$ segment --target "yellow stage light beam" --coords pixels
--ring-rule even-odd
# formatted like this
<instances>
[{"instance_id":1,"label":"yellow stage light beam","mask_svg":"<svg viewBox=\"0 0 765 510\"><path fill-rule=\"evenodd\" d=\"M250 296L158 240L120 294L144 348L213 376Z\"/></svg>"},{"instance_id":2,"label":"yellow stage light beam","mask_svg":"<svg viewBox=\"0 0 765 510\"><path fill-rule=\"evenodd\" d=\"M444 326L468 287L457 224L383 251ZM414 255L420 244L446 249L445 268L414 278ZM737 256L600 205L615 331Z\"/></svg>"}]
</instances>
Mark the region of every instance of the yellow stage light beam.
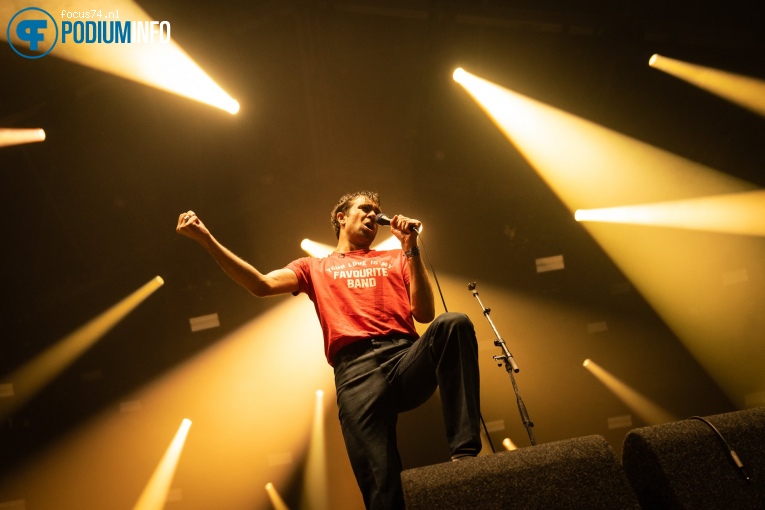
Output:
<instances>
[{"instance_id":1,"label":"yellow stage light beam","mask_svg":"<svg viewBox=\"0 0 765 510\"><path fill-rule=\"evenodd\" d=\"M272 482L266 484L265 488L269 498L275 510L289 510L289 508L283 500L277 491Z\"/></svg>"},{"instance_id":2,"label":"yellow stage light beam","mask_svg":"<svg viewBox=\"0 0 765 510\"><path fill-rule=\"evenodd\" d=\"M12 26L16 27L20 18L34 19L39 18L48 21L46 29L39 31L45 38L38 43L38 52L43 53L49 50L51 55L185 97L219 108L233 114L239 112L239 103L232 98L199 67L181 48L173 38L174 33L182 33L182 26L172 24L172 20L155 20L133 0L83 0L75 5L70 0L41 0L35 3L35 10L20 12L30 6L25 0L6 0L0 4L0 18L8 25L12 44L16 47L29 47L28 43L20 40ZM130 43L75 43L75 29L65 35L66 23L92 22L93 31L101 30L103 40L117 36L115 26L131 34ZM67 18L66 13L101 13L105 18L85 19ZM139 28L145 28L154 41L138 42ZM7 40L6 30L1 30L1 37ZM39 8L51 15L48 20ZM126 36L119 41L126 41Z\"/></svg>"},{"instance_id":3,"label":"yellow stage light beam","mask_svg":"<svg viewBox=\"0 0 765 510\"><path fill-rule=\"evenodd\" d=\"M165 283L160 276L156 276L140 288L104 312L70 334L30 362L5 378L14 387L14 396L10 405L0 410L0 418L5 418L4 413L11 414L35 395L48 383L52 380L154 292Z\"/></svg>"},{"instance_id":4,"label":"yellow stage light beam","mask_svg":"<svg viewBox=\"0 0 765 510\"><path fill-rule=\"evenodd\" d=\"M269 299L274 304L243 325L208 343L208 347L121 400L135 405L124 411L121 404L105 407L99 415L80 424L25 465L14 466L13 474L2 481L4 493L24 493L25 487L37 487L34 504L40 508L81 509L83 494L88 494L89 508L132 508L158 459L147 458L146 449L151 446L160 453L168 445L165 430L176 429L179 416L193 417L195 430L184 447L182 461L174 475L173 486L183 489L183 500L192 499L195 508L270 508L267 494L261 489L270 481L277 487L288 486L307 455L317 388L333 388L333 372L325 360L321 330L312 303L306 296L282 296ZM364 508L347 457L344 453L339 425L333 418L326 429L337 449L332 455L331 487L340 486L350 508ZM125 483L114 484L114 473ZM325 399L328 405L334 405L334 399ZM345 508L341 503L332 508Z\"/></svg>"},{"instance_id":5,"label":"yellow stage light beam","mask_svg":"<svg viewBox=\"0 0 765 510\"><path fill-rule=\"evenodd\" d=\"M456 69L453 77L476 101L570 210L597 208L618 205L648 203L751 190L757 187L626 136L532 99L471 74L463 69Z\"/></svg>"},{"instance_id":6,"label":"yellow stage light beam","mask_svg":"<svg viewBox=\"0 0 765 510\"><path fill-rule=\"evenodd\" d=\"M504 438L502 442L503 447L508 451L512 451L517 450L517 447L510 438Z\"/></svg>"},{"instance_id":7,"label":"yellow stage light beam","mask_svg":"<svg viewBox=\"0 0 765 510\"><path fill-rule=\"evenodd\" d=\"M160 510L164 508L176 468L192 422L188 419L184 419L166 452L154 472L138 500L132 510Z\"/></svg>"},{"instance_id":8,"label":"yellow stage light beam","mask_svg":"<svg viewBox=\"0 0 765 510\"><path fill-rule=\"evenodd\" d=\"M752 111L760 115L765 115L765 81L746 76L682 61L655 54L649 60L649 66L660 70Z\"/></svg>"},{"instance_id":9,"label":"yellow stage light beam","mask_svg":"<svg viewBox=\"0 0 765 510\"><path fill-rule=\"evenodd\" d=\"M158 459L146 458L147 446L160 453L167 444L166 430L176 429L178 416L193 416L195 431L188 439L172 485L183 488L183 500L196 508L286 508L270 502L264 486L271 481L276 488L291 486L307 458L315 408L315 389L325 389L325 431L330 508L364 508L343 444L336 405L329 392L334 383L332 368L324 360L322 336L312 303L305 296L272 298L274 304L242 327L204 343L208 347L123 399L141 404L128 411L118 411L116 405L108 406L22 466L14 466L13 473L1 482L7 494L24 494L27 487L35 487L35 508L82 509L82 494L88 494L89 508L131 508ZM550 299L538 299L504 287L482 282L481 289L496 310L514 310L494 318L500 331L511 330L515 338L529 339L511 350L528 365L552 363L553 370L576 358L581 326L591 319L592 312ZM561 384L574 396L578 377L551 385L543 370L526 372L528 388L539 388L539 398L557 402L549 416L582 414L581 398L560 398ZM505 389L508 377L492 360L494 334L486 320L475 323L485 387ZM441 275L442 287L452 309L469 311L476 307L475 298L465 290L466 275ZM640 323L633 328L619 328L630 342L650 334ZM125 483L114 484L114 473ZM227 476L220 476L221 466L225 466ZM541 422L549 420L541 416L534 416ZM550 346L557 355L549 357ZM421 430L412 439L420 438Z\"/></svg>"},{"instance_id":10,"label":"yellow stage light beam","mask_svg":"<svg viewBox=\"0 0 765 510\"><path fill-rule=\"evenodd\" d=\"M301 244L301 248L308 254L313 257L319 258L323 258L329 255L333 252L335 248L329 245L317 242L311 240L306 238L302 240Z\"/></svg>"},{"instance_id":11,"label":"yellow stage light beam","mask_svg":"<svg viewBox=\"0 0 765 510\"><path fill-rule=\"evenodd\" d=\"M401 243L395 236L391 235L385 238L377 244L374 248L376 250L382 251L386 250L399 249L401 248Z\"/></svg>"},{"instance_id":12,"label":"yellow stage light beam","mask_svg":"<svg viewBox=\"0 0 765 510\"><path fill-rule=\"evenodd\" d=\"M577 210L574 215L577 221L603 222L648 225L758 236L765 236L765 189L749 192L697 198L678 201L607 208Z\"/></svg>"},{"instance_id":13,"label":"yellow stage light beam","mask_svg":"<svg viewBox=\"0 0 765 510\"><path fill-rule=\"evenodd\" d=\"M707 232L588 222L582 224L700 363L738 406L748 407L765 388L765 372L754 366L753 359L763 359L765 344L757 340L765 335L765 323L751 319L760 313L756 305L765 299L765 289L749 282L749 274L757 274L762 264L761 237L724 235ZM454 76L570 211L666 202L750 192L759 189L752 184L641 142L506 89L459 69Z\"/></svg>"},{"instance_id":14,"label":"yellow stage light beam","mask_svg":"<svg viewBox=\"0 0 765 510\"><path fill-rule=\"evenodd\" d=\"M42 128L24 129L0 128L0 147L15 145L45 141L46 136L45 132Z\"/></svg>"},{"instance_id":15,"label":"yellow stage light beam","mask_svg":"<svg viewBox=\"0 0 765 510\"><path fill-rule=\"evenodd\" d=\"M306 238L301 241L301 248L308 254L313 257L322 258L327 256L334 252L335 247L322 243L317 242ZM394 236L389 236L374 246L374 250L387 250L401 248L400 241Z\"/></svg>"},{"instance_id":16,"label":"yellow stage light beam","mask_svg":"<svg viewBox=\"0 0 765 510\"><path fill-rule=\"evenodd\" d=\"M325 415L323 399L324 391L320 389L315 392L316 397L314 411L314 415L306 467L304 488L301 495L301 508L310 508L318 510L327 510L329 506L327 494L328 481L327 476L327 463L324 424Z\"/></svg>"},{"instance_id":17,"label":"yellow stage light beam","mask_svg":"<svg viewBox=\"0 0 765 510\"><path fill-rule=\"evenodd\" d=\"M654 425L676 421L677 418L629 386L601 367L591 359L587 359L582 365L608 388L611 392L626 404L635 414L639 416L649 425Z\"/></svg>"}]
</instances>

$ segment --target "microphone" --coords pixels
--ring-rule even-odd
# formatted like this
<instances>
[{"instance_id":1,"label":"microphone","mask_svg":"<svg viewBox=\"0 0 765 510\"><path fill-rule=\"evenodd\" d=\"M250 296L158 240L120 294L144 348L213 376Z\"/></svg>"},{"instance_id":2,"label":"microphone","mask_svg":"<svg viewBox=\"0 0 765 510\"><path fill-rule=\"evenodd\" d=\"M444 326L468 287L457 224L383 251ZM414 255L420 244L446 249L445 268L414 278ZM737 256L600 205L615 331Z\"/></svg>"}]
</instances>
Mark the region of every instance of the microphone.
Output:
<instances>
[{"instance_id":1,"label":"microphone","mask_svg":"<svg viewBox=\"0 0 765 510\"><path fill-rule=\"evenodd\" d=\"M389 226L391 223L391 218L383 212L376 214L375 220L378 225L385 226ZM414 232L419 233L419 229L413 225L409 228Z\"/></svg>"}]
</instances>

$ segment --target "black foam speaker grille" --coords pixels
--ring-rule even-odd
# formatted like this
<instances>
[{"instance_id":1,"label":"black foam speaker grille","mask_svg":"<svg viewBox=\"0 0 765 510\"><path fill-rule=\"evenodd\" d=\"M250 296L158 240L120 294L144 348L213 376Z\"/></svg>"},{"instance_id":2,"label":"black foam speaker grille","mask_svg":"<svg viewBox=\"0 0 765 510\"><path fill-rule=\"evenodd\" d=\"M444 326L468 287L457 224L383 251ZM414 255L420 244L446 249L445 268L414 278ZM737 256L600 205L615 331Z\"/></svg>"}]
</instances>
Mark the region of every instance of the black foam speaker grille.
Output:
<instances>
[{"instance_id":1,"label":"black foam speaker grille","mask_svg":"<svg viewBox=\"0 0 765 510\"><path fill-rule=\"evenodd\" d=\"M610 445L600 436L588 436L572 439L430 466L407 470L401 474L407 510L492 509L553 509L558 508L594 510L601 509L640 509L638 501Z\"/></svg>"},{"instance_id":2,"label":"black foam speaker grille","mask_svg":"<svg viewBox=\"0 0 765 510\"><path fill-rule=\"evenodd\" d=\"M703 421L691 419L666 424L635 429L628 433L624 441L622 464L642 506L648 509L765 509L765 407L704 417L718 430L725 440L721 440L712 428ZM725 442L737 453L751 479L747 481L731 457Z\"/></svg>"}]
</instances>

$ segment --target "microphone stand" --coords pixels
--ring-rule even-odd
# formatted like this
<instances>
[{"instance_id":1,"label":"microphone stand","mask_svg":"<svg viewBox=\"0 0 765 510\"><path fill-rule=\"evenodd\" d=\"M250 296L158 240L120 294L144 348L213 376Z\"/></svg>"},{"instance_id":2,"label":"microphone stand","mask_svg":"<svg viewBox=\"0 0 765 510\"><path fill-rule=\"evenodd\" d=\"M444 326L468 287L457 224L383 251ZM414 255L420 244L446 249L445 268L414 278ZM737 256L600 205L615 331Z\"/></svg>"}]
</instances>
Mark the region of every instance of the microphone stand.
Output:
<instances>
[{"instance_id":1,"label":"microphone stand","mask_svg":"<svg viewBox=\"0 0 765 510\"><path fill-rule=\"evenodd\" d=\"M500 367L504 364L506 370L510 377L522 421L527 431L532 447L536 444L535 438L532 429L534 425L529 416L524 403L521 397L514 377L514 373L519 373L519 369L505 342L501 337L490 316L491 309L485 308L479 297L476 287L476 282L468 283L468 288L477 300L482 309L483 313L490 325L495 335L494 345L500 347L502 351L502 355L494 356L493 357Z\"/></svg>"}]
</instances>

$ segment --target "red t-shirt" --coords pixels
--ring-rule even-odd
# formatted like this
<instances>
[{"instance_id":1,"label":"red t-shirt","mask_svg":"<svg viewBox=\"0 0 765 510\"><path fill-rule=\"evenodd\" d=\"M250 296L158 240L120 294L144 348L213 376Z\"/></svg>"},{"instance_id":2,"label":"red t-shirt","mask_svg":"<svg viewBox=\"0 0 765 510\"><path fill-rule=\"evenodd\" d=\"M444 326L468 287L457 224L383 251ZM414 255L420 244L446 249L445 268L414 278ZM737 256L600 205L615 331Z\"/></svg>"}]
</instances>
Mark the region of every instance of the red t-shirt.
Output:
<instances>
[{"instance_id":1,"label":"red t-shirt","mask_svg":"<svg viewBox=\"0 0 765 510\"><path fill-rule=\"evenodd\" d=\"M413 338L418 338L411 313L408 289L410 275L402 250L378 251L360 250L343 254L334 253L324 258L303 257L285 266L295 272L298 278L300 292L306 293L313 302L323 331L326 357L330 364L339 349L358 340L390 335Z\"/></svg>"}]
</instances>

